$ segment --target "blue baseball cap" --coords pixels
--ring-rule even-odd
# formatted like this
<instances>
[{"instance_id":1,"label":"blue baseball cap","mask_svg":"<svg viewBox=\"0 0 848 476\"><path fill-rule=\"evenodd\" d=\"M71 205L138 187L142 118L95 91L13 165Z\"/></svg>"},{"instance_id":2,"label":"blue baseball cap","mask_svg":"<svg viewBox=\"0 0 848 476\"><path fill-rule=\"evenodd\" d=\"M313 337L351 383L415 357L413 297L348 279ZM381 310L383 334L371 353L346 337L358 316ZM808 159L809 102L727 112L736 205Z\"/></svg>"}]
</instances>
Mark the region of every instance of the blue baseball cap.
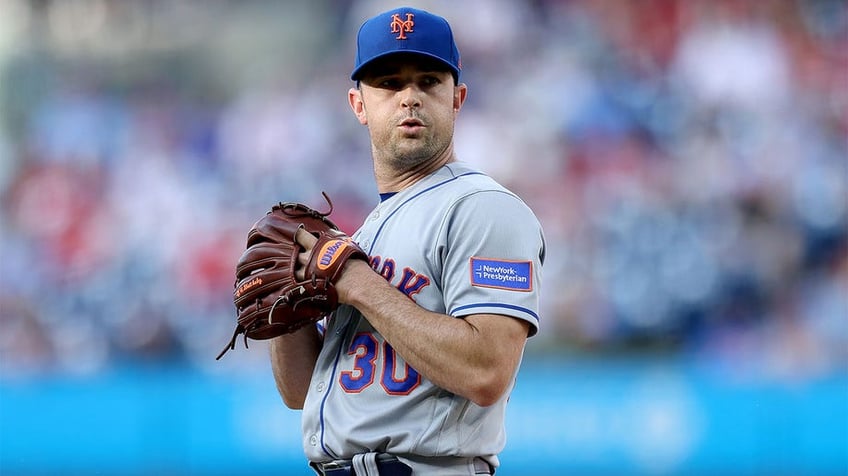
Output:
<instances>
[{"instance_id":1,"label":"blue baseball cap","mask_svg":"<svg viewBox=\"0 0 848 476\"><path fill-rule=\"evenodd\" d=\"M446 19L425 11L408 7L401 7L380 14L365 21L360 28L357 35L357 51L354 68L351 74L352 81L360 79L363 69L373 61L395 53L414 53L437 59L449 67L458 82L461 69L460 56L449 24Z\"/></svg>"}]
</instances>

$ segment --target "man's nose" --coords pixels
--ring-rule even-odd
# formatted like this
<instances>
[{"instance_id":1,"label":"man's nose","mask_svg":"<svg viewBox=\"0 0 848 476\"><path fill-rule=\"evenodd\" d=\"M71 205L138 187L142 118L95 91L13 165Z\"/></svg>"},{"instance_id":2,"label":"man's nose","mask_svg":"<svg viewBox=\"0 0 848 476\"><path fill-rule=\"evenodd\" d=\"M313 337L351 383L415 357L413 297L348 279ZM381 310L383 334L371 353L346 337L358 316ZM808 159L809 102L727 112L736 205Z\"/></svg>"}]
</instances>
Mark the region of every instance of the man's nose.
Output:
<instances>
[{"instance_id":1,"label":"man's nose","mask_svg":"<svg viewBox=\"0 0 848 476\"><path fill-rule=\"evenodd\" d=\"M421 92L419 88L414 84L410 84L405 88L401 92L401 105L405 108L419 108L421 105Z\"/></svg>"}]
</instances>

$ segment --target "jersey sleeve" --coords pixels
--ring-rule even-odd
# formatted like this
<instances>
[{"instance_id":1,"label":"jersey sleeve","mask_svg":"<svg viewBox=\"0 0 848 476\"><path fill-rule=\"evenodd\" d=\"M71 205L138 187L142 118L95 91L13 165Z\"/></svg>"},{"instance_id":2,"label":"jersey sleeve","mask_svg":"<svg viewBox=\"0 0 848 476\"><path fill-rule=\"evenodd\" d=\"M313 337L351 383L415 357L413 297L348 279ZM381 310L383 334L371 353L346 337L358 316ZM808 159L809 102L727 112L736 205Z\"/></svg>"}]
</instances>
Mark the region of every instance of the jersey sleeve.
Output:
<instances>
[{"instance_id":1,"label":"jersey sleeve","mask_svg":"<svg viewBox=\"0 0 848 476\"><path fill-rule=\"evenodd\" d=\"M541 225L529 207L517 197L505 191L487 190L472 193L459 200L446 217L436 252L443 265L441 278L446 308L449 315L460 317L481 313L506 315L530 322L530 335L536 334L539 327L539 293L541 282L541 269L544 258L545 246Z\"/></svg>"}]
</instances>

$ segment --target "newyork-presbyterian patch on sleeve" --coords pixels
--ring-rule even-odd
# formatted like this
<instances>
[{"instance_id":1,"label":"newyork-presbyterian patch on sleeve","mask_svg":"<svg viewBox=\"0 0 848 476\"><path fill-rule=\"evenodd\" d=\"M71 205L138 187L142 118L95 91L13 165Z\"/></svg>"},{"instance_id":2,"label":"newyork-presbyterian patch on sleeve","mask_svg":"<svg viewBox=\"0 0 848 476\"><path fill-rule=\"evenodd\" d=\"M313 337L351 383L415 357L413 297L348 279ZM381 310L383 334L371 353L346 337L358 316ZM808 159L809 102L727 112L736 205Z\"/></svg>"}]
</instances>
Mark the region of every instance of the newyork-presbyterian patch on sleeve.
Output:
<instances>
[{"instance_id":1,"label":"newyork-presbyterian patch on sleeve","mask_svg":"<svg viewBox=\"0 0 848 476\"><path fill-rule=\"evenodd\" d=\"M475 257L470 257L470 279L473 286L485 287L525 292L532 291L532 261L514 261Z\"/></svg>"}]
</instances>

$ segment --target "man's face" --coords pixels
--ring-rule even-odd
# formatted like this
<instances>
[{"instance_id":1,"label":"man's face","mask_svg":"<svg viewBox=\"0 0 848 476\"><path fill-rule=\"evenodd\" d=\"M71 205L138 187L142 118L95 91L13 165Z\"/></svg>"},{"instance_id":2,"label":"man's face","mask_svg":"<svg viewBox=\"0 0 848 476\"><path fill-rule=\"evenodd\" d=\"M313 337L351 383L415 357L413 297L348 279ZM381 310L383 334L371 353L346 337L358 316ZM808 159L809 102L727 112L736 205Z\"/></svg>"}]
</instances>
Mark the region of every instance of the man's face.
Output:
<instances>
[{"instance_id":1,"label":"man's face","mask_svg":"<svg viewBox=\"0 0 848 476\"><path fill-rule=\"evenodd\" d=\"M413 167L445 153L452 142L455 119L465 97L465 85L455 85L453 76L441 63L416 55L401 55L390 56L369 66L361 78L358 98L351 99L353 109L362 123L368 125L375 158L392 161L394 165L402 169ZM357 112L356 99L361 100L361 110Z\"/></svg>"}]
</instances>

